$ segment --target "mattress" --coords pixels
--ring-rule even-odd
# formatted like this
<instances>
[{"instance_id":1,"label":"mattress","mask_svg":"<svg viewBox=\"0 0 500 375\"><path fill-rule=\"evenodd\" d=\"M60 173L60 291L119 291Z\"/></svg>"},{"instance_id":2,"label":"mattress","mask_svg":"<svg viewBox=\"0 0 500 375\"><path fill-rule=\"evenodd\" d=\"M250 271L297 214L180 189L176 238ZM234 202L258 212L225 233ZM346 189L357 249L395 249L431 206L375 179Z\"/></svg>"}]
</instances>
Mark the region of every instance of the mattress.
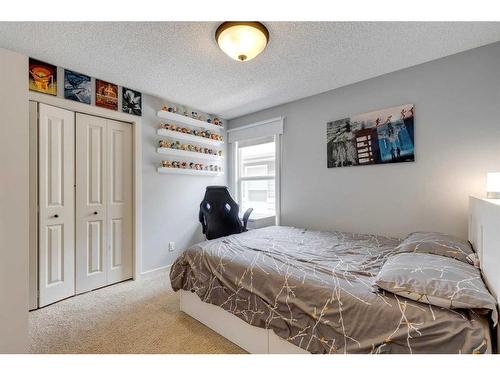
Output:
<instances>
[{"instance_id":1,"label":"mattress","mask_svg":"<svg viewBox=\"0 0 500 375\"><path fill-rule=\"evenodd\" d=\"M372 281L389 255L395 254L395 247L400 243L399 239L380 236L338 232L322 232L290 227L275 226L251 231L200 243L189 248L172 265L170 276L173 290L182 289L196 293L204 302L219 306L251 325L272 330L280 337L312 353L487 353L492 352L488 318L472 310L451 310L413 301L372 287Z\"/></svg>"}]
</instances>

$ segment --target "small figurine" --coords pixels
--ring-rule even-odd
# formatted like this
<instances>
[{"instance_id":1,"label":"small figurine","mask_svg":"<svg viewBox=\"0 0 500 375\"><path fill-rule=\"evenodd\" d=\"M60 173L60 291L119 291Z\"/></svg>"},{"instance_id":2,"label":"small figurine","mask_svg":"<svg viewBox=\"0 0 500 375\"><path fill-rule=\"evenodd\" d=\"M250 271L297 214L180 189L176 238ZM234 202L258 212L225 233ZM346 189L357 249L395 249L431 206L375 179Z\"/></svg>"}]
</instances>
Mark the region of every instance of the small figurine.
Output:
<instances>
[{"instance_id":1,"label":"small figurine","mask_svg":"<svg viewBox=\"0 0 500 375\"><path fill-rule=\"evenodd\" d=\"M207 120L208 121L206 122L210 124L212 121L212 119L208 118Z\"/></svg>"},{"instance_id":2,"label":"small figurine","mask_svg":"<svg viewBox=\"0 0 500 375\"><path fill-rule=\"evenodd\" d=\"M162 107L162 111L166 111L175 113L177 110L178 109L174 106L171 106L165 105Z\"/></svg>"},{"instance_id":3,"label":"small figurine","mask_svg":"<svg viewBox=\"0 0 500 375\"><path fill-rule=\"evenodd\" d=\"M182 168L185 169L187 168L187 162L182 162L181 165Z\"/></svg>"},{"instance_id":4,"label":"small figurine","mask_svg":"<svg viewBox=\"0 0 500 375\"><path fill-rule=\"evenodd\" d=\"M219 156L222 156L222 150L219 150L218 153Z\"/></svg>"}]
</instances>

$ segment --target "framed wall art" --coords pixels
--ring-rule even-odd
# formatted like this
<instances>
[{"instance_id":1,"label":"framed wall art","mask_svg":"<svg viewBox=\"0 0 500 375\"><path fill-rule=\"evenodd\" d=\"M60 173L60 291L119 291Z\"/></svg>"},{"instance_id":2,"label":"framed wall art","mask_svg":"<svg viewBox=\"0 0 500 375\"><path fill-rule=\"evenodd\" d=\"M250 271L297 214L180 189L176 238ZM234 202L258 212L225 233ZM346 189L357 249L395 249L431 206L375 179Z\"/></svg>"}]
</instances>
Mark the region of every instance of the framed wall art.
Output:
<instances>
[{"instance_id":1,"label":"framed wall art","mask_svg":"<svg viewBox=\"0 0 500 375\"><path fill-rule=\"evenodd\" d=\"M415 161L414 136L414 104L408 104L348 117L327 123L327 164L328 168L391 163L411 162Z\"/></svg>"},{"instance_id":2,"label":"framed wall art","mask_svg":"<svg viewBox=\"0 0 500 375\"><path fill-rule=\"evenodd\" d=\"M29 88L30 90L52 95L57 96L57 67L53 65L31 58L29 60Z\"/></svg>"},{"instance_id":3,"label":"framed wall art","mask_svg":"<svg viewBox=\"0 0 500 375\"><path fill-rule=\"evenodd\" d=\"M87 104L91 104L91 79L89 76L65 69L64 74L64 98L67 99L76 101Z\"/></svg>"},{"instance_id":4,"label":"framed wall art","mask_svg":"<svg viewBox=\"0 0 500 375\"><path fill-rule=\"evenodd\" d=\"M96 87L95 91L96 95L95 101L97 106L113 110L118 110L118 86L114 84L104 81L96 79Z\"/></svg>"},{"instance_id":5,"label":"framed wall art","mask_svg":"<svg viewBox=\"0 0 500 375\"><path fill-rule=\"evenodd\" d=\"M141 116L142 114L142 96L140 92L130 89L122 87L122 111L125 113Z\"/></svg>"}]
</instances>

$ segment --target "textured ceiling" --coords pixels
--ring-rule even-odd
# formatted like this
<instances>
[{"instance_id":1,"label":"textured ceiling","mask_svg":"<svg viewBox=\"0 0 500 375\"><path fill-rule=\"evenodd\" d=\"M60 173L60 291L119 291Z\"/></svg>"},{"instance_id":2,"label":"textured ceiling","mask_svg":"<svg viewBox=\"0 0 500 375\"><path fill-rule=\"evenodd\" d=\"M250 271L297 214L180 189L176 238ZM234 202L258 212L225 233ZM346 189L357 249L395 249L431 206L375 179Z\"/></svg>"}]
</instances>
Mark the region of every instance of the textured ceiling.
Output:
<instances>
[{"instance_id":1,"label":"textured ceiling","mask_svg":"<svg viewBox=\"0 0 500 375\"><path fill-rule=\"evenodd\" d=\"M210 113L218 114L228 119L356 82L500 40L500 23L458 23L330 22L265 22L270 32L270 42L265 51L255 59L244 63L235 62L218 49L213 36L219 23L211 22L110 23L11 23L1 22L0 27L0 46L96 77L123 85Z\"/></svg>"}]
</instances>

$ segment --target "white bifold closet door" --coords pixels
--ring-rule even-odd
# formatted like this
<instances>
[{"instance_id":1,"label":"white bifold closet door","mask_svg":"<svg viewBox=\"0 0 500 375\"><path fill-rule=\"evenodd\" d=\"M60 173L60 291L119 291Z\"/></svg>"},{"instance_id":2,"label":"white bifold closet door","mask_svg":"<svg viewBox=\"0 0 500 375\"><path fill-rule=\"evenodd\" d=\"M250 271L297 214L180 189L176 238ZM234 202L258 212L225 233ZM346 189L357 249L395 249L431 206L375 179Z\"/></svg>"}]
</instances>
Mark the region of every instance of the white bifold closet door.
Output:
<instances>
[{"instance_id":1,"label":"white bifold closet door","mask_svg":"<svg viewBox=\"0 0 500 375\"><path fill-rule=\"evenodd\" d=\"M132 172L133 168L132 159L132 124L107 120L108 154L108 185L107 204L108 242L108 284L115 283L133 277L133 251L132 245L133 241L132 204Z\"/></svg>"},{"instance_id":2,"label":"white bifold closet door","mask_svg":"<svg viewBox=\"0 0 500 375\"><path fill-rule=\"evenodd\" d=\"M76 293L81 293L113 283L132 278L132 129L130 124L77 113L76 122Z\"/></svg>"},{"instance_id":3,"label":"white bifold closet door","mask_svg":"<svg viewBox=\"0 0 500 375\"><path fill-rule=\"evenodd\" d=\"M41 307L73 295L75 286L74 260L75 248L74 217L75 213L74 178L74 162L75 158L74 141L74 113L63 109L40 104L39 109L39 157L38 162L39 178L39 306Z\"/></svg>"}]
</instances>

